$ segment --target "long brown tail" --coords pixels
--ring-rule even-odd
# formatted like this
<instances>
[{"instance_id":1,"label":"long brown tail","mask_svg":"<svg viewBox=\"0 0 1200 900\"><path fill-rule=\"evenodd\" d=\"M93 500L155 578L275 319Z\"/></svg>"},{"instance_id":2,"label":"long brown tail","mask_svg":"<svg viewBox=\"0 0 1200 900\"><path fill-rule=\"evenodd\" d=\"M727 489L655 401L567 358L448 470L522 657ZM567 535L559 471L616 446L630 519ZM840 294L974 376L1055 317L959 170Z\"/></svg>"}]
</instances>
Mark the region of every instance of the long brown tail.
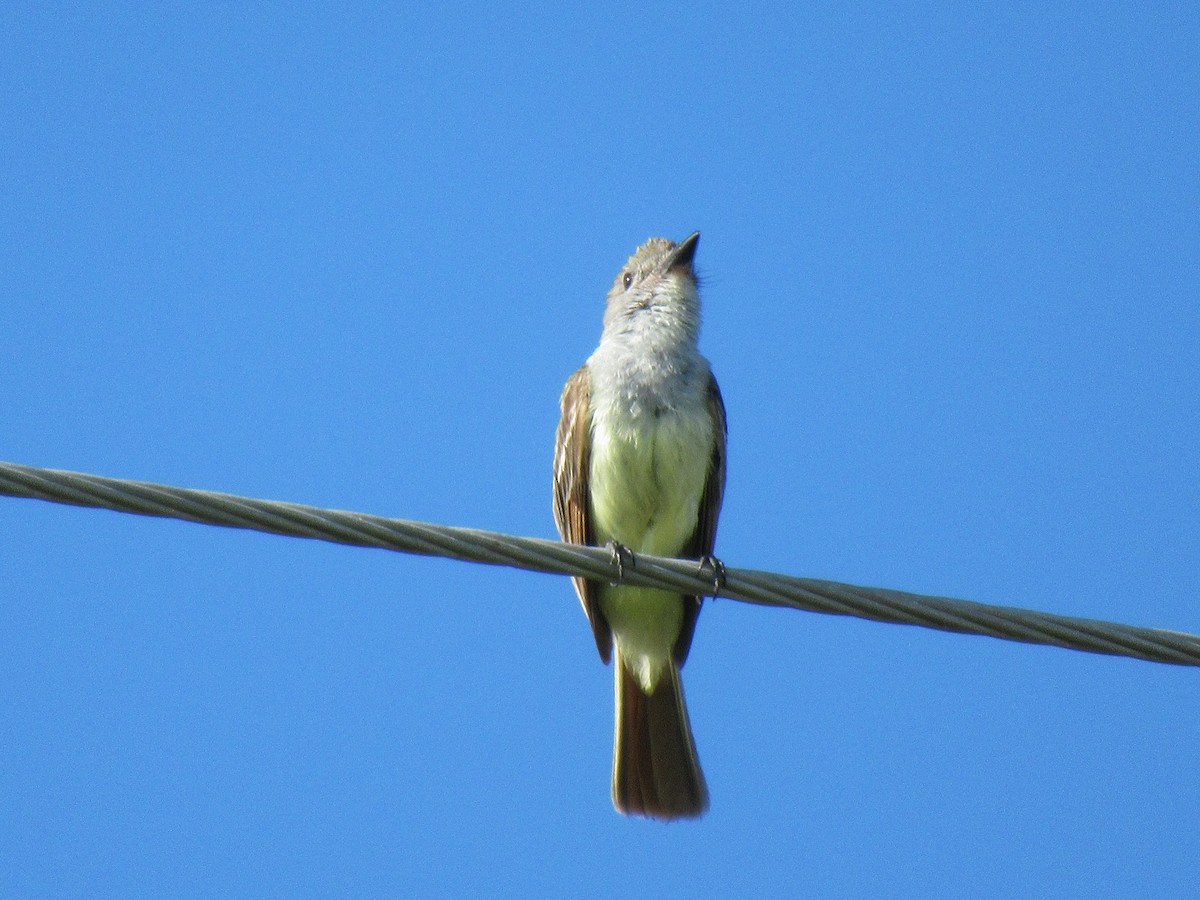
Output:
<instances>
[{"instance_id":1,"label":"long brown tail","mask_svg":"<svg viewBox=\"0 0 1200 900\"><path fill-rule=\"evenodd\" d=\"M708 806L708 793L693 741L678 669L672 660L668 665L653 693L648 696L626 667L618 647L614 662L616 690L616 720L612 788L613 804L620 812L665 820L701 816Z\"/></svg>"}]
</instances>

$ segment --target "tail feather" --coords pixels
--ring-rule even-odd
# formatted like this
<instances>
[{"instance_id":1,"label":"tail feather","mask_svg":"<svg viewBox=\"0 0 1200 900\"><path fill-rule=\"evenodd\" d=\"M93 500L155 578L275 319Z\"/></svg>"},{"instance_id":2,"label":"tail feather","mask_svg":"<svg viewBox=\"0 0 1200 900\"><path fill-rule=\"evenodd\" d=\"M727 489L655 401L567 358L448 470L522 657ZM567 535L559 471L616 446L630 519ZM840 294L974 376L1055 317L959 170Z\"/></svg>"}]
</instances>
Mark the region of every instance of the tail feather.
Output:
<instances>
[{"instance_id":1,"label":"tail feather","mask_svg":"<svg viewBox=\"0 0 1200 900\"><path fill-rule=\"evenodd\" d=\"M679 672L674 662L669 662L653 692L648 695L626 666L618 649L614 663L616 686L616 721L612 789L613 804L620 812L665 820L701 816L708 806L708 793L697 756L686 709Z\"/></svg>"}]
</instances>

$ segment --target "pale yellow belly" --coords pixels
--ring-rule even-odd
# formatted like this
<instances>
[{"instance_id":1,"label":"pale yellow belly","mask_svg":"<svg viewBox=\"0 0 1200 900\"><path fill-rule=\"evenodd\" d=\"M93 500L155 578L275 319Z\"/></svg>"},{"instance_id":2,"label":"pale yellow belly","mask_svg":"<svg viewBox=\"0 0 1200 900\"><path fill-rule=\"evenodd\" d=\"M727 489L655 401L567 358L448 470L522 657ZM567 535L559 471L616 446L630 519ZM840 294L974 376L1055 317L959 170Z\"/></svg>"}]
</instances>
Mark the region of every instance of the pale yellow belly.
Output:
<instances>
[{"instance_id":1,"label":"pale yellow belly","mask_svg":"<svg viewBox=\"0 0 1200 900\"><path fill-rule=\"evenodd\" d=\"M593 529L598 542L617 541L632 550L661 555L674 555L680 551L694 531L699 504L710 463L713 436L711 421L706 417L699 421L690 421L678 416L665 416L657 420L654 427L634 431L596 422L593 429L589 481Z\"/></svg>"},{"instance_id":2,"label":"pale yellow belly","mask_svg":"<svg viewBox=\"0 0 1200 900\"><path fill-rule=\"evenodd\" d=\"M695 530L699 505L710 463L713 436L711 421L706 417L697 422L670 416L656 420L656 427L633 432L606 427L603 422L594 422L589 480L593 530L597 543L618 542L633 551L668 556L678 555ZM683 600L679 594L644 588L604 586L599 602L617 643L618 653L648 692L658 681L682 626Z\"/></svg>"}]
</instances>

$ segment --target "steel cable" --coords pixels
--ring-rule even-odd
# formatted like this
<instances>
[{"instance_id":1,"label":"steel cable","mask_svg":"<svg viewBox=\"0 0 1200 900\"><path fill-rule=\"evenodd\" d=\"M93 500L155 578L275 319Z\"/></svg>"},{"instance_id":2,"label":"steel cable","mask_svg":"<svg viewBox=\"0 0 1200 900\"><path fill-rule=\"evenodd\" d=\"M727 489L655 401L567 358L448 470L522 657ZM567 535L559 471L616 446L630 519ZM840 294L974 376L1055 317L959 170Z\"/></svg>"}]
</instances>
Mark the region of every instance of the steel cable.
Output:
<instances>
[{"instance_id":1,"label":"steel cable","mask_svg":"<svg viewBox=\"0 0 1200 900\"><path fill-rule=\"evenodd\" d=\"M585 547L549 540L272 501L201 490L0 462L0 494L305 538L561 574L709 595L714 591L713 573L690 561L636 554L634 565L625 565L620 580L607 548ZM718 593L722 598L874 620L1181 665L1200 665L1200 635L1063 616L1032 610L727 567Z\"/></svg>"}]
</instances>

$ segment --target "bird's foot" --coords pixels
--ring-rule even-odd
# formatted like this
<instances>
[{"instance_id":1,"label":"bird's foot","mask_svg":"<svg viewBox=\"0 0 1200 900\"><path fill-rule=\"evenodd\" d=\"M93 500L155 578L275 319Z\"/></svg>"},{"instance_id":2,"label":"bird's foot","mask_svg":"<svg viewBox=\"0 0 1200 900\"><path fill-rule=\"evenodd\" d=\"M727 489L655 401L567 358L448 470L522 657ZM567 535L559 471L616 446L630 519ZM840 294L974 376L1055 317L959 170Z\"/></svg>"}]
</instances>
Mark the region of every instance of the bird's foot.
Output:
<instances>
[{"instance_id":1,"label":"bird's foot","mask_svg":"<svg viewBox=\"0 0 1200 900\"><path fill-rule=\"evenodd\" d=\"M702 574L707 570L712 572L713 591L711 595L716 598L726 583L726 574L724 562L712 555L706 555L700 558L698 572Z\"/></svg>"},{"instance_id":2,"label":"bird's foot","mask_svg":"<svg viewBox=\"0 0 1200 900\"><path fill-rule=\"evenodd\" d=\"M607 545L609 551L612 564L616 568L618 582L624 580L626 564L631 569L635 567L636 561L633 552L627 547L615 541L609 541Z\"/></svg>"}]
</instances>

